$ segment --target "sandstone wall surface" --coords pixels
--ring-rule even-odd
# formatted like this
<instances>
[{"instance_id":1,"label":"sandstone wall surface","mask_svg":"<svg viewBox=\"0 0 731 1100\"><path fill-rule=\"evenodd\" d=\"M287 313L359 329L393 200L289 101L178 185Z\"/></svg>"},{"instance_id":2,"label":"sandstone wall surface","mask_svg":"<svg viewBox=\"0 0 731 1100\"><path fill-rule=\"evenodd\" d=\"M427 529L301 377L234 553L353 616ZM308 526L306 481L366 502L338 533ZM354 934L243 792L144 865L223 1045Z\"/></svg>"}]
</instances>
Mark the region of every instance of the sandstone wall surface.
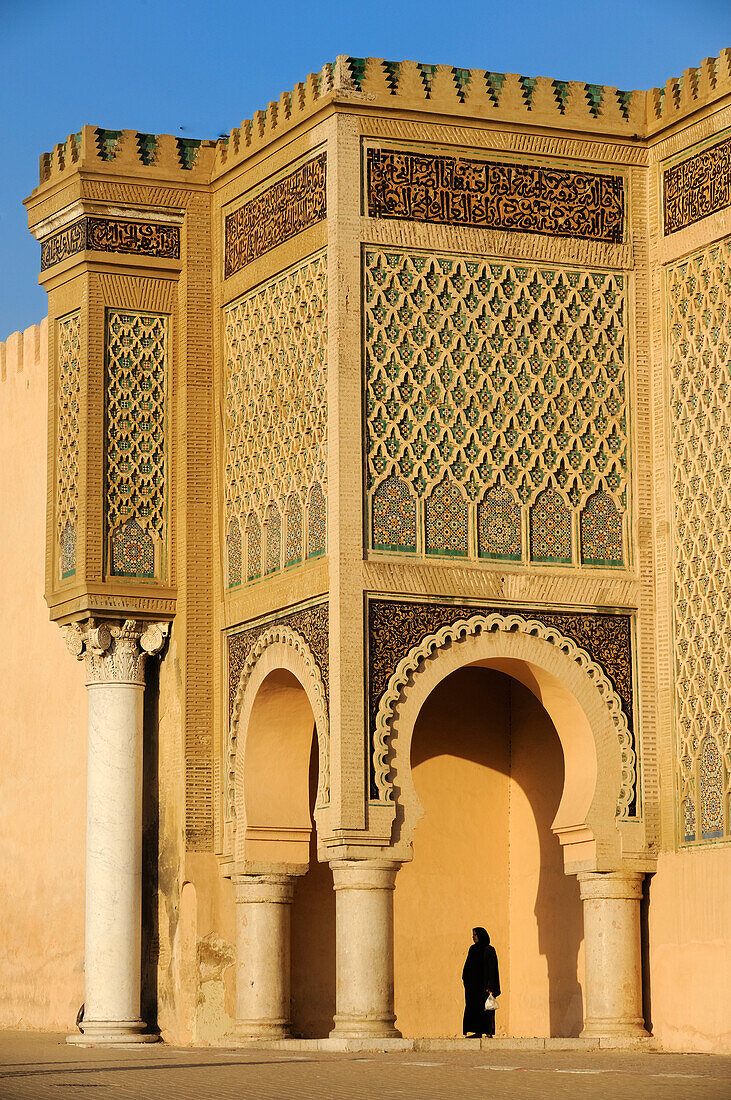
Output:
<instances>
[{"instance_id":1,"label":"sandstone wall surface","mask_svg":"<svg viewBox=\"0 0 731 1100\"><path fill-rule=\"evenodd\" d=\"M83 996L86 694L82 667L70 658L57 625L50 623L44 597L48 329L46 320L0 342L0 574L3 580L0 604L0 666L2 670L2 701L0 707L0 743L3 747L0 774L0 881L0 1027L71 1030Z\"/></svg>"}]
</instances>

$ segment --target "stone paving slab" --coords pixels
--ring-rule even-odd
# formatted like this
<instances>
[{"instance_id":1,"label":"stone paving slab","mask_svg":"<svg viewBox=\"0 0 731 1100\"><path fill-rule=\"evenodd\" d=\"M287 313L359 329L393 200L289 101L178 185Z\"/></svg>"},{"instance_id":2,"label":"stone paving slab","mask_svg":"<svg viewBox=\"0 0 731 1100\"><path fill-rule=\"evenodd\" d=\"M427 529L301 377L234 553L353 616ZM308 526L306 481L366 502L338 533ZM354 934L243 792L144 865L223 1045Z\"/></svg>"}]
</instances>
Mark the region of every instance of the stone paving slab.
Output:
<instances>
[{"instance_id":1,"label":"stone paving slab","mask_svg":"<svg viewBox=\"0 0 731 1100\"><path fill-rule=\"evenodd\" d=\"M246 1050L239 1048L173 1048L160 1044L134 1049L84 1048L66 1046L65 1036L25 1032L0 1032L0 1100L43 1100L90 1097L100 1100L291 1100L455 1100L550 1100L554 1097L624 1100L728 1100L731 1095L731 1057L668 1054L650 1050L508 1049L496 1042L487 1049L396 1050L389 1052L336 1053L325 1051Z\"/></svg>"}]
</instances>

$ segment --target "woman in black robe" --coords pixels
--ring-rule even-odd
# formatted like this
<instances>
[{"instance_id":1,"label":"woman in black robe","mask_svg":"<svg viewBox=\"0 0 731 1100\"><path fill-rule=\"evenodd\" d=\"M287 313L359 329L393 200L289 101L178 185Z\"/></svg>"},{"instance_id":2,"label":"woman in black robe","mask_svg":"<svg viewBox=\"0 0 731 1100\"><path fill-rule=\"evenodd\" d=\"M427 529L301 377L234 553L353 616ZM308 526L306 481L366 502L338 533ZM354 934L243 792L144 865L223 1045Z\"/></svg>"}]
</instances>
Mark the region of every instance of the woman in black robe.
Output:
<instances>
[{"instance_id":1,"label":"woman in black robe","mask_svg":"<svg viewBox=\"0 0 731 1100\"><path fill-rule=\"evenodd\" d=\"M465 990L465 1009L463 1021L463 1031L465 1035L471 1034L478 1037L484 1035L491 1037L495 1035L495 1011L485 1010L485 1002L488 992L497 997L500 993L498 962L495 949L491 946L489 935L483 927L473 928L473 944L469 949L463 970L462 978Z\"/></svg>"}]
</instances>

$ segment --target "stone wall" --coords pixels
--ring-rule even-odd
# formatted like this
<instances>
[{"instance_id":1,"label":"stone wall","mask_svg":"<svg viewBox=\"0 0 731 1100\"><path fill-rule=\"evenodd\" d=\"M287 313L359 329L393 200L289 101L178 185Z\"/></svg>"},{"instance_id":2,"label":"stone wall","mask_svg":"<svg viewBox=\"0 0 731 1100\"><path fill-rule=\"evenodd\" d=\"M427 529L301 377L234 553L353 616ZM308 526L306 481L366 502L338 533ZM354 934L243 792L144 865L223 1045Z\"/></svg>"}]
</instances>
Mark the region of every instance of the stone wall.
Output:
<instances>
[{"instance_id":1,"label":"stone wall","mask_svg":"<svg viewBox=\"0 0 731 1100\"><path fill-rule=\"evenodd\" d=\"M3 766L0 770L0 880L0 938L3 960L0 988L0 1027L71 1029L83 998L84 932L84 860L86 697L82 667L71 660L58 627L50 622L44 597L48 327L46 322L11 335L0 347L0 556L3 590L0 605L0 660L3 688L0 712L0 741L3 746Z\"/></svg>"}]
</instances>

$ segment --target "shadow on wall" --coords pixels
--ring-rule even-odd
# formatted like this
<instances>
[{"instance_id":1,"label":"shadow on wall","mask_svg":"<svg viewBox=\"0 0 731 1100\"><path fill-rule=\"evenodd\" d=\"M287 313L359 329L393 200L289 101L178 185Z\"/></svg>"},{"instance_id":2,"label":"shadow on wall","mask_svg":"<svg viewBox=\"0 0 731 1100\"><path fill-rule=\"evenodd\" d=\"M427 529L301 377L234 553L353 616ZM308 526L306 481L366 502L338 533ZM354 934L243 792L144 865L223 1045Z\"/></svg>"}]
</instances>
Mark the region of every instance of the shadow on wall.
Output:
<instances>
[{"instance_id":1,"label":"shadow on wall","mask_svg":"<svg viewBox=\"0 0 731 1100\"><path fill-rule=\"evenodd\" d=\"M291 932L292 1018L294 1035L304 1038L325 1038L332 1029L335 1010L336 978L335 971L335 897L331 870L328 863L319 863L317 859L316 831L313 823L310 843L310 860L308 872L295 883ZM310 813L312 818L317 794L319 759L317 736L313 733L309 772Z\"/></svg>"},{"instance_id":2,"label":"shadow on wall","mask_svg":"<svg viewBox=\"0 0 731 1100\"><path fill-rule=\"evenodd\" d=\"M414 860L397 875L395 902L396 937L395 966L397 1025L405 1035L439 1036L460 1033L463 1002L461 971L474 924L487 926L500 960L503 995L497 1018L498 1034L575 1036L581 1031L583 1014L579 957L584 930L577 881L564 875L561 848L550 828L563 788L563 758L559 739L547 713L527 688L502 673L477 666L456 671L436 688L418 715L412 745L412 765L416 790L425 812L415 831Z\"/></svg>"}]
</instances>

